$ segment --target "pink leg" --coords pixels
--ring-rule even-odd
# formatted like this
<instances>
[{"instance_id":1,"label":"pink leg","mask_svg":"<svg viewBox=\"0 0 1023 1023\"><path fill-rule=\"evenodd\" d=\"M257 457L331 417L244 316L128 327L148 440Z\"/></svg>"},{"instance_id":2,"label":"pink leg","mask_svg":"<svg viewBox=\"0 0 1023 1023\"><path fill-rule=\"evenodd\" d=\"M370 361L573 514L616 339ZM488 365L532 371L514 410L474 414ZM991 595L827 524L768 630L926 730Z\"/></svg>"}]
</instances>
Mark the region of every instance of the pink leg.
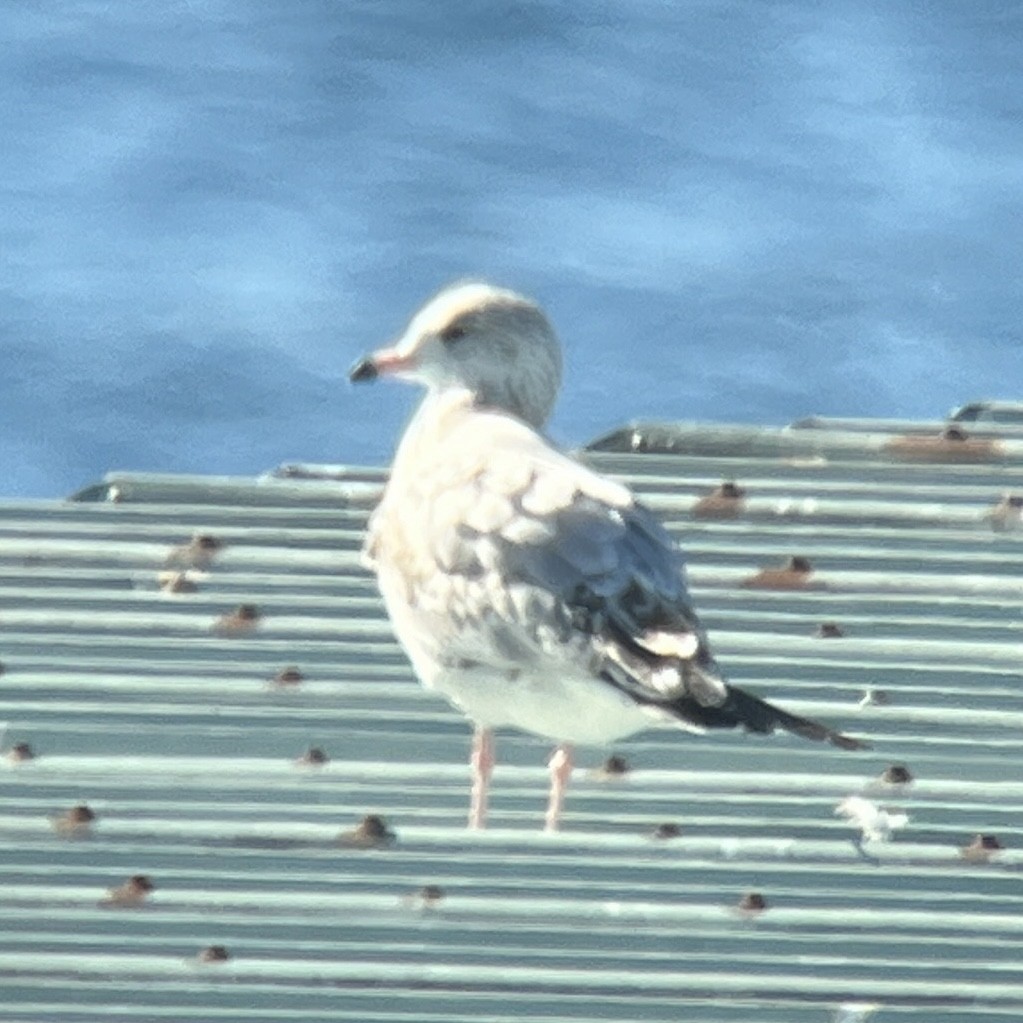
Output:
<instances>
[{"instance_id":1,"label":"pink leg","mask_svg":"<svg viewBox=\"0 0 1023 1023\"><path fill-rule=\"evenodd\" d=\"M551 787L548 806L545 821L545 831L552 832L558 830L567 786L571 776L573 765L573 750L571 745L563 744L556 749L549 762L551 777Z\"/></svg>"},{"instance_id":2,"label":"pink leg","mask_svg":"<svg viewBox=\"0 0 1023 1023\"><path fill-rule=\"evenodd\" d=\"M487 808L489 783L495 761L493 732L489 729L477 727L474 734L470 762L472 769L472 782L471 799L468 826L472 829L481 829L485 827Z\"/></svg>"}]
</instances>

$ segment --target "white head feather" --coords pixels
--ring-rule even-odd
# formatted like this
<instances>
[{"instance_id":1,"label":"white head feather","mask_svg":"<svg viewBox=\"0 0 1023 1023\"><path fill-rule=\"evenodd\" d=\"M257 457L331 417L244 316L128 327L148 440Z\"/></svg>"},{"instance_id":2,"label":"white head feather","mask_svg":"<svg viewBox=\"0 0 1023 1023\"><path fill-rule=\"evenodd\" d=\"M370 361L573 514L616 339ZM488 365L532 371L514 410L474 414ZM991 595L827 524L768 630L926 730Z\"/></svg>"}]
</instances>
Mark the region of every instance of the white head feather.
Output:
<instances>
[{"instance_id":1,"label":"white head feather","mask_svg":"<svg viewBox=\"0 0 1023 1023\"><path fill-rule=\"evenodd\" d=\"M378 374L390 374L422 384L435 393L456 389L469 391L479 405L509 412L539 429L550 415L560 387L562 367L560 346L549 322L539 306L522 295L481 282L467 282L444 289L415 314L399 341L391 348L375 352L353 369L352 380L370 379Z\"/></svg>"}]
</instances>

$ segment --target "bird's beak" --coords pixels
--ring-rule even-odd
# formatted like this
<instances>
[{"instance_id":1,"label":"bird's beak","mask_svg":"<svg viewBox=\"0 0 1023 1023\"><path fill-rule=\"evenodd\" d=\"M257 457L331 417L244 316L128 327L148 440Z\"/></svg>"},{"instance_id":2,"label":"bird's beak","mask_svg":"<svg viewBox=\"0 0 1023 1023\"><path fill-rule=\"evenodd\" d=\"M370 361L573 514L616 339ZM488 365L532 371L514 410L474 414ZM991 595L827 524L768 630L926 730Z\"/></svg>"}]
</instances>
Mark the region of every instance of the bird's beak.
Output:
<instances>
[{"instance_id":1,"label":"bird's beak","mask_svg":"<svg viewBox=\"0 0 1023 1023\"><path fill-rule=\"evenodd\" d=\"M397 375L415 368L415 361L412 356L402 354L393 349L382 349L357 361L350 370L349 377L350 382L354 383L371 382L379 376L386 375Z\"/></svg>"},{"instance_id":2,"label":"bird's beak","mask_svg":"<svg viewBox=\"0 0 1023 1023\"><path fill-rule=\"evenodd\" d=\"M354 362L349 374L349 380L353 383L370 382L376 379L379 371L371 355Z\"/></svg>"}]
</instances>

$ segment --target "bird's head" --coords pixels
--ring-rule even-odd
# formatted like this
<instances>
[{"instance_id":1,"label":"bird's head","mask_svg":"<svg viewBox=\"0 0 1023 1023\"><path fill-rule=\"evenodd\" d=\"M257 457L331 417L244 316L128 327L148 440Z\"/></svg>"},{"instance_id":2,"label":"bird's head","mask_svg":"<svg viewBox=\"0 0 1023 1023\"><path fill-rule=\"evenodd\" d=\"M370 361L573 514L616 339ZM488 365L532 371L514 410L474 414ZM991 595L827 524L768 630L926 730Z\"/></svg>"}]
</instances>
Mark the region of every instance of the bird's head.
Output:
<instances>
[{"instance_id":1,"label":"bird's head","mask_svg":"<svg viewBox=\"0 0 1023 1023\"><path fill-rule=\"evenodd\" d=\"M366 382L388 375L417 382L435 391L462 389L469 391L480 405L507 411L538 428L546 421L552 409L561 380L561 356L559 343L544 313L534 302L516 293L479 282L458 283L441 291L416 314L397 343L368 355L353 366L349 378L354 382Z\"/></svg>"}]
</instances>

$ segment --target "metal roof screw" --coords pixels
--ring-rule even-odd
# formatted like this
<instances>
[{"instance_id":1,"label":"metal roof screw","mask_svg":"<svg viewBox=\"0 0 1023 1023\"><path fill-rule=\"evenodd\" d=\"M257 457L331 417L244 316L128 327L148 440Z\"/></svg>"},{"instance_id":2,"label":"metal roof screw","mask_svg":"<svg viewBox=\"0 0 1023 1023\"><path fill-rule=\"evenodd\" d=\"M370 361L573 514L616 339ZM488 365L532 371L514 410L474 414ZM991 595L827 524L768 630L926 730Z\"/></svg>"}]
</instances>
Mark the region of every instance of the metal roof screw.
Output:
<instances>
[{"instance_id":1,"label":"metal roof screw","mask_svg":"<svg viewBox=\"0 0 1023 1023\"><path fill-rule=\"evenodd\" d=\"M599 767L595 773L596 776L608 779L621 777L627 774L631 771L631 767L625 757L617 754L612 754L606 758L603 764Z\"/></svg>"},{"instance_id":2,"label":"metal roof screw","mask_svg":"<svg viewBox=\"0 0 1023 1023\"><path fill-rule=\"evenodd\" d=\"M891 785L906 785L913 782L914 778L911 772L905 764L897 763L889 766L882 774L880 779L883 783Z\"/></svg>"},{"instance_id":3,"label":"metal roof screw","mask_svg":"<svg viewBox=\"0 0 1023 1023\"><path fill-rule=\"evenodd\" d=\"M1015 528L1023 524L1023 495L1006 492L1002 497L991 509L987 516L991 521L992 528L998 530L1007 530Z\"/></svg>"},{"instance_id":4,"label":"metal roof screw","mask_svg":"<svg viewBox=\"0 0 1023 1023\"><path fill-rule=\"evenodd\" d=\"M303 766L318 767L329 763L330 758L322 748L317 746L311 746L306 750L304 754L295 761L296 765Z\"/></svg>"},{"instance_id":5,"label":"metal roof screw","mask_svg":"<svg viewBox=\"0 0 1023 1023\"><path fill-rule=\"evenodd\" d=\"M342 832L339 837L339 842L343 847L354 848L384 848L396 842L397 836L387 825L385 821L380 815L371 814L364 817L360 823L353 829Z\"/></svg>"},{"instance_id":6,"label":"metal roof screw","mask_svg":"<svg viewBox=\"0 0 1023 1023\"><path fill-rule=\"evenodd\" d=\"M692 509L693 516L699 518L735 518L742 512L746 491L733 480L725 480L695 503Z\"/></svg>"},{"instance_id":7,"label":"metal roof screw","mask_svg":"<svg viewBox=\"0 0 1023 1023\"><path fill-rule=\"evenodd\" d=\"M824 622L819 625L815 634L819 638L842 638L846 635L844 631L836 622Z\"/></svg>"},{"instance_id":8,"label":"metal roof screw","mask_svg":"<svg viewBox=\"0 0 1023 1023\"><path fill-rule=\"evenodd\" d=\"M83 803L75 806L61 814L51 818L51 823L55 832L64 837L72 838L89 836L91 829L91 825L96 819L96 815L87 804Z\"/></svg>"},{"instance_id":9,"label":"metal roof screw","mask_svg":"<svg viewBox=\"0 0 1023 1023\"><path fill-rule=\"evenodd\" d=\"M445 897L445 892L441 887L435 884L429 884L422 887L419 892L419 897L424 906L431 907L438 905Z\"/></svg>"},{"instance_id":10,"label":"metal roof screw","mask_svg":"<svg viewBox=\"0 0 1023 1023\"><path fill-rule=\"evenodd\" d=\"M681 836L682 831L680 826L671 822L659 824L654 830L651 837L658 840L670 840Z\"/></svg>"},{"instance_id":11,"label":"metal roof screw","mask_svg":"<svg viewBox=\"0 0 1023 1023\"><path fill-rule=\"evenodd\" d=\"M19 742L14 744L7 754L7 759L13 763L24 763L29 762L35 759L36 755L31 745L26 742Z\"/></svg>"},{"instance_id":12,"label":"metal roof screw","mask_svg":"<svg viewBox=\"0 0 1023 1023\"><path fill-rule=\"evenodd\" d=\"M250 604L241 604L233 612L220 616L213 625L213 631L220 635L235 635L251 631L257 626L261 619L261 613L256 605Z\"/></svg>"},{"instance_id":13,"label":"metal roof screw","mask_svg":"<svg viewBox=\"0 0 1023 1023\"><path fill-rule=\"evenodd\" d=\"M303 680L303 676L299 668L294 666L290 666L279 670L272 680L272 684L281 687L286 687L299 685Z\"/></svg>"},{"instance_id":14,"label":"metal roof screw","mask_svg":"<svg viewBox=\"0 0 1023 1023\"><path fill-rule=\"evenodd\" d=\"M791 556L782 567L765 567L741 582L741 586L748 588L781 589L799 589L807 587L814 568L809 558L801 555Z\"/></svg>"},{"instance_id":15,"label":"metal roof screw","mask_svg":"<svg viewBox=\"0 0 1023 1023\"><path fill-rule=\"evenodd\" d=\"M227 962L230 958L230 954L225 946L221 945L212 945L202 949L198 955L198 960L202 963L220 963Z\"/></svg>"},{"instance_id":16,"label":"metal roof screw","mask_svg":"<svg viewBox=\"0 0 1023 1023\"><path fill-rule=\"evenodd\" d=\"M199 591L198 585L183 571L171 571L169 572L161 572L158 577L158 583L161 590L166 593L183 594L193 594Z\"/></svg>"},{"instance_id":17,"label":"metal roof screw","mask_svg":"<svg viewBox=\"0 0 1023 1023\"><path fill-rule=\"evenodd\" d=\"M960 854L963 859L972 862L986 863L996 854L1005 848L995 834L981 833L976 835L972 842L960 849Z\"/></svg>"},{"instance_id":18,"label":"metal roof screw","mask_svg":"<svg viewBox=\"0 0 1023 1023\"><path fill-rule=\"evenodd\" d=\"M102 907L136 908L143 905L148 895L155 890L155 886L147 874L135 874L119 886L109 889L107 896L98 903Z\"/></svg>"},{"instance_id":19,"label":"metal roof screw","mask_svg":"<svg viewBox=\"0 0 1023 1023\"><path fill-rule=\"evenodd\" d=\"M755 891L751 891L744 894L737 904L737 909L742 915L749 916L757 916L768 908L768 904L766 899L762 893Z\"/></svg>"},{"instance_id":20,"label":"metal roof screw","mask_svg":"<svg viewBox=\"0 0 1023 1023\"><path fill-rule=\"evenodd\" d=\"M165 559L165 565L169 567L190 568L200 570L206 570L210 568L216 556L225 546L221 540L211 534L203 533L197 533L188 542L172 548Z\"/></svg>"}]
</instances>

